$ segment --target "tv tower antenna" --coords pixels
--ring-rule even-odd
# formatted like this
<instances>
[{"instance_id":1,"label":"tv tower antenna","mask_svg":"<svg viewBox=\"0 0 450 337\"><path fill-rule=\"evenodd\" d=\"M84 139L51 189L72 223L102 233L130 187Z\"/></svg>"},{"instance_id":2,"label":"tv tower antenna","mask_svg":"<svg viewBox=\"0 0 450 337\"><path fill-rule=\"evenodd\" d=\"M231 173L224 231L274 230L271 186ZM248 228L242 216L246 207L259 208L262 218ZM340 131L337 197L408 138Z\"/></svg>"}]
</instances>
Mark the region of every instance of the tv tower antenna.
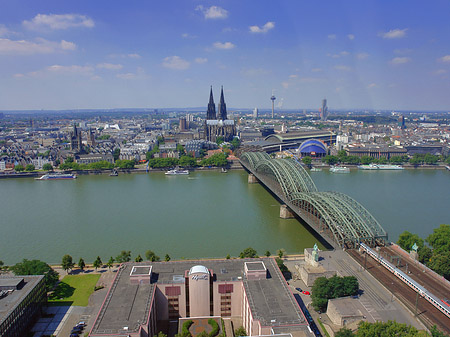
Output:
<instances>
[{"instance_id":1,"label":"tv tower antenna","mask_svg":"<svg viewBox=\"0 0 450 337\"><path fill-rule=\"evenodd\" d=\"M276 99L276 97L274 95L274 88L272 91L272 95L270 99L271 99L272 103L272 120L274 117L274 102Z\"/></svg>"}]
</instances>

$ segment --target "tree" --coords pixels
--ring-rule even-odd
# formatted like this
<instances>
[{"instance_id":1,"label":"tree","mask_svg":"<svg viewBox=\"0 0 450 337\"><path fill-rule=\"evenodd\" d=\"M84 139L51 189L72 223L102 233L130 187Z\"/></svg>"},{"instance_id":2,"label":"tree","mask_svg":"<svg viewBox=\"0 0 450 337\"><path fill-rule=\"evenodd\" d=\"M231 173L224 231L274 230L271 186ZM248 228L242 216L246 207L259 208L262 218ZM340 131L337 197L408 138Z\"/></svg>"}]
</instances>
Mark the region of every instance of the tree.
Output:
<instances>
[{"instance_id":1,"label":"tree","mask_svg":"<svg viewBox=\"0 0 450 337\"><path fill-rule=\"evenodd\" d=\"M35 170L35 166L32 164L27 164L25 168L25 171L30 172L34 171Z\"/></svg>"},{"instance_id":2,"label":"tree","mask_svg":"<svg viewBox=\"0 0 450 337\"><path fill-rule=\"evenodd\" d=\"M120 148L116 148L115 150L114 148L113 155L114 161L117 161L119 159L120 153Z\"/></svg>"},{"instance_id":3,"label":"tree","mask_svg":"<svg viewBox=\"0 0 450 337\"><path fill-rule=\"evenodd\" d=\"M168 255L170 254L166 254L165 257L165 261L167 262L171 260L170 256Z\"/></svg>"},{"instance_id":4,"label":"tree","mask_svg":"<svg viewBox=\"0 0 450 337\"><path fill-rule=\"evenodd\" d=\"M248 336L248 335L244 327L242 326L241 326L235 330L234 333L235 337L244 336Z\"/></svg>"},{"instance_id":5,"label":"tree","mask_svg":"<svg viewBox=\"0 0 450 337\"><path fill-rule=\"evenodd\" d=\"M353 334L352 330L347 328L342 328L336 332L334 336L337 337L352 337L356 335L354 334Z\"/></svg>"},{"instance_id":6,"label":"tree","mask_svg":"<svg viewBox=\"0 0 450 337\"><path fill-rule=\"evenodd\" d=\"M316 279L313 285L312 290L311 299L312 297L312 304L315 310L320 310L325 311L327 307L328 299L341 297L345 296L356 295L359 290L359 285L357 280L355 276L350 276L342 277L334 276L328 279L324 277L320 277Z\"/></svg>"},{"instance_id":7,"label":"tree","mask_svg":"<svg viewBox=\"0 0 450 337\"><path fill-rule=\"evenodd\" d=\"M154 335L154 337L167 337L166 333L165 335L161 330L157 335Z\"/></svg>"},{"instance_id":8,"label":"tree","mask_svg":"<svg viewBox=\"0 0 450 337\"><path fill-rule=\"evenodd\" d=\"M98 268L102 266L102 264L103 264L101 259L98 255L95 261L94 260L93 267L95 268L96 272Z\"/></svg>"},{"instance_id":9,"label":"tree","mask_svg":"<svg viewBox=\"0 0 450 337\"><path fill-rule=\"evenodd\" d=\"M232 145L234 150L236 150L240 145L240 139L238 137L234 137L231 142Z\"/></svg>"},{"instance_id":10,"label":"tree","mask_svg":"<svg viewBox=\"0 0 450 337\"><path fill-rule=\"evenodd\" d=\"M422 246L424 247L419 247L418 252L419 260L421 263L428 264L429 261L432 256L432 250L427 246Z\"/></svg>"},{"instance_id":11,"label":"tree","mask_svg":"<svg viewBox=\"0 0 450 337\"><path fill-rule=\"evenodd\" d=\"M15 165L14 170L18 172L21 172L25 170L25 168L21 165Z\"/></svg>"},{"instance_id":12,"label":"tree","mask_svg":"<svg viewBox=\"0 0 450 337\"><path fill-rule=\"evenodd\" d=\"M84 271L85 266L85 262L83 258L80 258L78 264L78 265L82 272L83 271Z\"/></svg>"},{"instance_id":13,"label":"tree","mask_svg":"<svg viewBox=\"0 0 450 337\"><path fill-rule=\"evenodd\" d=\"M325 155L327 156L323 157L322 161L323 161L329 165L335 165L338 161L338 157L330 155Z\"/></svg>"},{"instance_id":14,"label":"tree","mask_svg":"<svg viewBox=\"0 0 450 337\"><path fill-rule=\"evenodd\" d=\"M439 227L434 229L432 234L429 235L426 240L433 248L433 253L441 253L450 251L450 225L446 224L441 224Z\"/></svg>"},{"instance_id":15,"label":"tree","mask_svg":"<svg viewBox=\"0 0 450 337\"><path fill-rule=\"evenodd\" d=\"M42 170L49 171L53 171L53 166L49 163L45 163L47 164L44 164L42 168L44 169Z\"/></svg>"},{"instance_id":16,"label":"tree","mask_svg":"<svg viewBox=\"0 0 450 337\"><path fill-rule=\"evenodd\" d=\"M75 263L73 261L72 257L70 255L66 254L67 255L64 255L62 259L62 263L61 265L64 271L65 269L66 273L67 271L72 269L74 267Z\"/></svg>"},{"instance_id":17,"label":"tree","mask_svg":"<svg viewBox=\"0 0 450 337\"><path fill-rule=\"evenodd\" d=\"M139 255L135 258L135 262L142 262L143 260L140 254L137 254Z\"/></svg>"},{"instance_id":18,"label":"tree","mask_svg":"<svg viewBox=\"0 0 450 337\"><path fill-rule=\"evenodd\" d=\"M147 250L145 254L148 261L155 262L160 260L160 257L155 254L152 250Z\"/></svg>"},{"instance_id":19,"label":"tree","mask_svg":"<svg viewBox=\"0 0 450 337\"><path fill-rule=\"evenodd\" d=\"M231 259L231 258L230 254L227 254L226 258L227 260Z\"/></svg>"},{"instance_id":20,"label":"tree","mask_svg":"<svg viewBox=\"0 0 450 337\"><path fill-rule=\"evenodd\" d=\"M223 143L224 141L224 137L220 136L218 137L217 137L216 141L217 145L219 145Z\"/></svg>"},{"instance_id":21,"label":"tree","mask_svg":"<svg viewBox=\"0 0 450 337\"><path fill-rule=\"evenodd\" d=\"M284 254L285 254L285 250L282 248L278 250L277 249L277 254L280 259L283 258Z\"/></svg>"},{"instance_id":22,"label":"tree","mask_svg":"<svg viewBox=\"0 0 450 337\"><path fill-rule=\"evenodd\" d=\"M251 247L248 247L241 252L239 256L241 258L258 258L257 251Z\"/></svg>"},{"instance_id":23,"label":"tree","mask_svg":"<svg viewBox=\"0 0 450 337\"><path fill-rule=\"evenodd\" d=\"M115 259L111 256L107 263L108 270L109 269L111 269L112 268L115 261Z\"/></svg>"},{"instance_id":24,"label":"tree","mask_svg":"<svg viewBox=\"0 0 450 337\"><path fill-rule=\"evenodd\" d=\"M197 163L195 159L189 156L185 155L183 155L179 160L178 164L181 166L186 167L191 167L196 166L196 162Z\"/></svg>"},{"instance_id":25,"label":"tree","mask_svg":"<svg viewBox=\"0 0 450 337\"><path fill-rule=\"evenodd\" d=\"M275 258L275 259L279 268L282 273L290 272L289 271L289 270L285 264L284 263L282 259L278 257Z\"/></svg>"},{"instance_id":26,"label":"tree","mask_svg":"<svg viewBox=\"0 0 450 337\"><path fill-rule=\"evenodd\" d=\"M182 144L177 144L176 149L176 151L178 151L180 157L186 155L186 152L184 146L180 145Z\"/></svg>"},{"instance_id":27,"label":"tree","mask_svg":"<svg viewBox=\"0 0 450 337\"><path fill-rule=\"evenodd\" d=\"M433 251L433 254L429 261L428 266L433 270L444 277L448 280L450 280L450 251L439 253L435 253L437 252Z\"/></svg>"},{"instance_id":28,"label":"tree","mask_svg":"<svg viewBox=\"0 0 450 337\"><path fill-rule=\"evenodd\" d=\"M308 156L306 156L302 158L302 162L308 167L310 167L312 163L312 158Z\"/></svg>"},{"instance_id":29,"label":"tree","mask_svg":"<svg viewBox=\"0 0 450 337\"><path fill-rule=\"evenodd\" d=\"M135 165L135 161L133 160L118 160L115 162L115 166L122 169L133 169Z\"/></svg>"},{"instance_id":30,"label":"tree","mask_svg":"<svg viewBox=\"0 0 450 337\"><path fill-rule=\"evenodd\" d=\"M120 254L116 257L116 261L119 263L128 262L131 260L131 251L128 251L122 250Z\"/></svg>"},{"instance_id":31,"label":"tree","mask_svg":"<svg viewBox=\"0 0 450 337\"><path fill-rule=\"evenodd\" d=\"M0 273L2 271L4 264L4 263L1 259L0 261Z\"/></svg>"},{"instance_id":32,"label":"tree","mask_svg":"<svg viewBox=\"0 0 450 337\"><path fill-rule=\"evenodd\" d=\"M47 291L51 290L59 279L58 273L51 268L48 264L42 261L38 260L31 260L23 259L23 261L15 265L10 267L10 270L16 275L44 275L45 284L46 284Z\"/></svg>"},{"instance_id":33,"label":"tree","mask_svg":"<svg viewBox=\"0 0 450 337\"><path fill-rule=\"evenodd\" d=\"M424 240L417 235L418 234L413 234L408 231L403 231L405 232L401 233L397 242L398 243L400 247L407 251L411 250L415 242L419 248L424 246Z\"/></svg>"},{"instance_id":34,"label":"tree","mask_svg":"<svg viewBox=\"0 0 450 337\"><path fill-rule=\"evenodd\" d=\"M265 253L266 258L267 257L270 257L271 255L270 251L267 250Z\"/></svg>"},{"instance_id":35,"label":"tree","mask_svg":"<svg viewBox=\"0 0 450 337\"><path fill-rule=\"evenodd\" d=\"M360 337L371 336L407 336L411 337L414 336L418 336L418 331L415 327L389 320L388 322L384 322L378 321L374 323L370 323L365 321L361 321L358 325L358 330L356 336Z\"/></svg>"}]
</instances>

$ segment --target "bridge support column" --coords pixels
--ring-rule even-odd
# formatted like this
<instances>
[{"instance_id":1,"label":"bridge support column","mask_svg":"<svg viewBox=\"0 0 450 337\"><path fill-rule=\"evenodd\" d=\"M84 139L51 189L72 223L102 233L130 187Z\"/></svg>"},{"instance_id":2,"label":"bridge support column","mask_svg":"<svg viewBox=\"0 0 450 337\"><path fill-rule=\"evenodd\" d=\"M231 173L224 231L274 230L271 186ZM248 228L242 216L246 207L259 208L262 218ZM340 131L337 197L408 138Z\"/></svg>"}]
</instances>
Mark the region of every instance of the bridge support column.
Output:
<instances>
[{"instance_id":1,"label":"bridge support column","mask_svg":"<svg viewBox=\"0 0 450 337\"><path fill-rule=\"evenodd\" d=\"M248 183L250 184L259 183L259 180L254 175L250 173L248 176Z\"/></svg>"},{"instance_id":2,"label":"bridge support column","mask_svg":"<svg viewBox=\"0 0 450 337\"><path fill-rule=\"evenodd\" d=\"M288 207L288 206L284 204L280 206L280 218L287 219L294 218L294 216L292 212Z\"/></svg>"}]
</instances>

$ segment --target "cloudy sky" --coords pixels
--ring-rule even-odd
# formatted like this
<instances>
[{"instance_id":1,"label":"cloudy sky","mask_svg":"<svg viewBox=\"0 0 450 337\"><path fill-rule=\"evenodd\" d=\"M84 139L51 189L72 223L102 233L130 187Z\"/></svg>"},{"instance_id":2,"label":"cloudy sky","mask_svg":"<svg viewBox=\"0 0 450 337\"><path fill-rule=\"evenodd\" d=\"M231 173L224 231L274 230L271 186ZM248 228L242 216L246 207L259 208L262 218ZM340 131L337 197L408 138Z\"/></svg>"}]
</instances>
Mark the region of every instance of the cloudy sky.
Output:
<instances>
[{"instance_id":1,"label":"cloudy sky","mask_svg":"<svg viewBox=\"0 0 450 337\"><path fill-rule=\"evenodd\" d=\"M213 85L216 101L223 84L228 107L269 108L272 89L284 109L318 108L325 96L331 109L365 108L370 109L450 110L450 5L449 1L383 0L310 1L296 0L229 0L206 1L192 0L140 1L82 0L72 1L0 0L0 109L47 109L153 107L191 107L206 106L209 95L209 86Z\"/></svg>"}]
</instances>

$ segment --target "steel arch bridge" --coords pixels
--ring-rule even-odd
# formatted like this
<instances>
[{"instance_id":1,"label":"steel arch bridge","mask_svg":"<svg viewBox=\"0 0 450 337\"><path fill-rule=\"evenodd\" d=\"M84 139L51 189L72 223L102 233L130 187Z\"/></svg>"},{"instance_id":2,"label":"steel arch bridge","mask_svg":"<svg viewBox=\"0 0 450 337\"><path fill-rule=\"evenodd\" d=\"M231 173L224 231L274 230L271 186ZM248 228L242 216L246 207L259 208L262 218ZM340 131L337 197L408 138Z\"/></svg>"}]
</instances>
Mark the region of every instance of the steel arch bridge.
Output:
<instances>
[{"instance_id":1,"label":"steel arch bridge","mask_svg":"<svg viewBox=\"0 0 450 337\"><path fill-rule=\"evenodd\" d=\"M298 162L290 158L284 159L273 159L265 152L244 152L240 158L242 164L261 181L266 182L266 186L270 188L274 193L278 193L281 198L292 210L309 223L313 222L314 229L321 234L325 234L341 247L355 247L359 242L364 242L372 246L385 243L388 237L387 233L373 216L359 203L349 196L338 192L319 192L310 176Z\"/></svg>"}]
</instances>

